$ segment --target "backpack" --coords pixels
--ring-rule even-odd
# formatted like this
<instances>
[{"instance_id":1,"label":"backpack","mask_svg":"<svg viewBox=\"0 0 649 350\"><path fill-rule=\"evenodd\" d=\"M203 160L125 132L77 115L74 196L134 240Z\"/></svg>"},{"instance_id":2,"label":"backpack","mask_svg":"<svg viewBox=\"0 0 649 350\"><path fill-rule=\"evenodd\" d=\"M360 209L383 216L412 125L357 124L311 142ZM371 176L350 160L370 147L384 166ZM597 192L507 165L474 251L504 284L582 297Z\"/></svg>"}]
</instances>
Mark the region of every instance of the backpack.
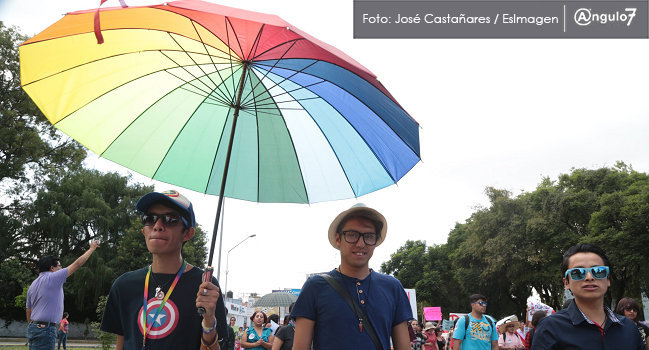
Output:
<instances>
[{"instance_id":1,"label":"backpack","mask_svg":"<svg viewBox=\"0 0 649 350\"><path fill-rule=\"evenodd\" d=\"M466 333L468 329L469 321L469 315L467 314L464 315L465 327L465 339L466 337ZM485 315L485 317L492 328L494 327L494 323L489 315Z\"/></svg>"}]
</instances>

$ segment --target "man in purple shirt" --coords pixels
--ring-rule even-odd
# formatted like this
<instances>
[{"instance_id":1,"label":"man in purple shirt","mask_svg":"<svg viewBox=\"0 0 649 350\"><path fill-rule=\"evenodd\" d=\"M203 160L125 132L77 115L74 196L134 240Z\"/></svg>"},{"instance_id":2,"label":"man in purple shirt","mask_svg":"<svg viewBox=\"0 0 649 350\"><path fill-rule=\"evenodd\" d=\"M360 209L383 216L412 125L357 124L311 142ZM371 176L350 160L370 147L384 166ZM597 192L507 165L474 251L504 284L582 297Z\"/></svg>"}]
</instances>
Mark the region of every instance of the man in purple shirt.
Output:
<instances>
[{"instance_id":1,"label":"man in purple shirt","mask_svg":"<svg viewBox=\"0 0 649 350\"><path fill-rule=\"evenodd\" d=\"M89 258L99 245L98 241L92 241L89 249L66 268L62 268L59 257L45 256L39 260L39 276L32 283L27 293L26 308L26 315L28 324L27 335L30 350L54 350L56 340L56 325L62 317L64 308L64 302L63 285L68 277L78 270Z\"/></svg>"}]
</instances>

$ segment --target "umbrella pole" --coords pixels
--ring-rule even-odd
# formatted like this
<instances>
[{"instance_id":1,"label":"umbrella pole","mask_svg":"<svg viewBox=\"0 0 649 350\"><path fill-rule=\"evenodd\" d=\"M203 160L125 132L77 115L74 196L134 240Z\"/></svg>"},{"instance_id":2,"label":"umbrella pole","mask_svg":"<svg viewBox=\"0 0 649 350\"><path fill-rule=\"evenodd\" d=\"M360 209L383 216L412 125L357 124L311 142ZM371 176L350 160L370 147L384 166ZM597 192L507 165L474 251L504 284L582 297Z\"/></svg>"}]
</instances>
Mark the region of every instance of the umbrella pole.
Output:
<instances>
[{"instance_id":1,"label":"umbrella pole","mask_svg":"<svg viewBox=\"0 0 649 350\"><path fill-rule=\"evenodd\" d=\"M208 267L212 266L215 245L222 207L225 189L233 144L236 126L239 113L241 100L245 78L250 62L246 61L243 61L243 69L239 85L236 102L234 106L235 110L234 113L230 137L224 167L216 215L208 261Z\"/></svg>"},{"instance_id":2,"label":"umbrella pole","mask_svg":"<svg viewBox=\"0 0 649 350\"><path fill-rule=\"evenodd\" d=\"M212 262L213 260L214 250L223 202L225 189L231 154L237 121L240 108L240 104L242 95L246 72L250 63L249 61L243 61L242 74L239 84L239 88L235 105L233 107L235 108L230 136L223 173L218 203L216 216L210 248L208 263L202 278L203 281L211 281L213 272ZM201 316L204 315L206 311L203 307L199 307L198 312ZM219 292L223 295L223 291Z\"/></svg>"}]
</instances>

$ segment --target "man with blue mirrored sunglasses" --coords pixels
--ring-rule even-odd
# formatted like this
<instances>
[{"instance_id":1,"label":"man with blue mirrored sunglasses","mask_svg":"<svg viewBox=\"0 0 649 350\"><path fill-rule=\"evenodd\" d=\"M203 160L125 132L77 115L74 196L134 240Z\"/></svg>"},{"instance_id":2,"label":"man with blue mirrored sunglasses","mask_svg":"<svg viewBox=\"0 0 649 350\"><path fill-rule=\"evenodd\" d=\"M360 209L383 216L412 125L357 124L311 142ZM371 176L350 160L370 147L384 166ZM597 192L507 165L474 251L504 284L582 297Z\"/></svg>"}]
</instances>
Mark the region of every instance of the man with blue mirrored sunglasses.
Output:
<instances>
[{"instance_id":1,"label":"man with blue mirrored sunglasses","mask_svg":"<svg viewBox=\"0 0 649 350\"><path fill-rule=\"evenodd\" d=\"M643 349L637 329L632 321L623 316L615 314L604 304L604 297L610 285L610 263L604 252L599 247L585 243L570 247L564 254L562 264L564 287L572 293L574 300L569 307L543 319L536 328L531 349L535 350L556 349L608 349L623 350L627 349L638 350Z\"/></svg>"}]
</instances>

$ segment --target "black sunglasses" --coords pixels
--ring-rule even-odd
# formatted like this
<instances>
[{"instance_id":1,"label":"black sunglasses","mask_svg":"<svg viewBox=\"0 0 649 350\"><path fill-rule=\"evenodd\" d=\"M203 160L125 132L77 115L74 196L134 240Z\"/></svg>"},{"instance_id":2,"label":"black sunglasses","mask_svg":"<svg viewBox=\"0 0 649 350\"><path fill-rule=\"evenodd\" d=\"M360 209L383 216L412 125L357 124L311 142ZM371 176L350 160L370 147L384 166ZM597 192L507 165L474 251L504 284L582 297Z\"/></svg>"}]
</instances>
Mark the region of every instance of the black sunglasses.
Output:
<instances>
[{"instance_id":1,"label":"black sunglasses","mask_svg":"<svg viewBox=\"0 0 649 350\"><path fill-rule=\"evenodd\" d=\"M144 226L153 226L160 218L165 227L174 227L182 221L185 227L189 227L187 221L182 217L177 215L157 214L144 214L141 218L142 222Z\"/></svg>"}]
</instances>

